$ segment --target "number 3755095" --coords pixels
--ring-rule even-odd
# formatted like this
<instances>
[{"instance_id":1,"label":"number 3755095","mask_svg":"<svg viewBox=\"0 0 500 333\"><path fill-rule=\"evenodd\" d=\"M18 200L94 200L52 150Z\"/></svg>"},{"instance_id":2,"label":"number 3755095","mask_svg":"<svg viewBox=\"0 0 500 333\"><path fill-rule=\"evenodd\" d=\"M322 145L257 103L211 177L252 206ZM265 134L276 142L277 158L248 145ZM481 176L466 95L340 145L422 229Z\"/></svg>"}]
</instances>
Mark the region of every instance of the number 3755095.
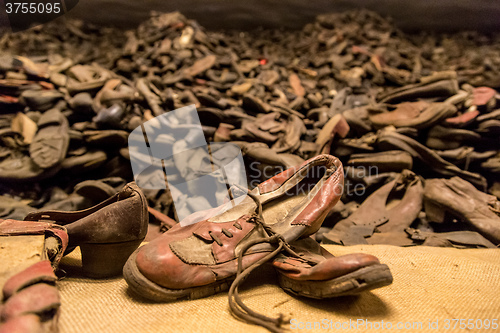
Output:
<instances>
[{"instance_id":1,"label":"number 3755095","mask_svg":"<svg viewBox=\"0 0 500 333\"><path fill-rule=\"evenodd\" d=\"M51 2L45 3L36 3L30 2L32 3L22 2L14 2L12 3L6 3L6 13L9 14L13 13L16 14L50 14L52 13L57 14L61 12L61 5L59 2L49 3Z\"/></svg>"}]
</instances>

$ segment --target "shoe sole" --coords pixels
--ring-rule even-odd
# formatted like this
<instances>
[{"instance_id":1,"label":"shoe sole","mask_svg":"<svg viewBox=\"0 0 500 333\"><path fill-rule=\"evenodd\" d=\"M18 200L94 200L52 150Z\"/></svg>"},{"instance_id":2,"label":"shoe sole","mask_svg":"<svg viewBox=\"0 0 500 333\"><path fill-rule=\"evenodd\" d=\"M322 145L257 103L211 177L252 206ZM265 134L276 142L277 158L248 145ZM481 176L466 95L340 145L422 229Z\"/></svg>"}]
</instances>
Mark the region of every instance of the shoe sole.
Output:
<instances>
[{"instance_id":1,"label":"shoe sole","mask_svg":"<svg viewBox=\"0 0 500 333\"><path fill-rule=\"evenodd\" d=\"M375 264L358 270L337 278L325 281L300 281L289 278L278 272L278 278L281 288L295 295L311 298L320 299L359 294L361 292L378 288L392 284L393 278L388 266L384 264Z\"/></svg>"},{"instance_id":2,"label":"shoe sole","mask_svg":"<svg viewBox=\"0 0 500 333\"><path fill-rule=\"evenodd\" d=\"M139 250L138 248L128 259L123 268L123 275L128 284L130 289L138 295L153 301L161 302L165 302L185 299L189 300L201 298L213 295L220 292L228 290L235 276L224 279L211 284L197 287L182 289L170 289L159 285L147 279L139 270L136 264L136 257Z\"/></svg>"}]
</instances>

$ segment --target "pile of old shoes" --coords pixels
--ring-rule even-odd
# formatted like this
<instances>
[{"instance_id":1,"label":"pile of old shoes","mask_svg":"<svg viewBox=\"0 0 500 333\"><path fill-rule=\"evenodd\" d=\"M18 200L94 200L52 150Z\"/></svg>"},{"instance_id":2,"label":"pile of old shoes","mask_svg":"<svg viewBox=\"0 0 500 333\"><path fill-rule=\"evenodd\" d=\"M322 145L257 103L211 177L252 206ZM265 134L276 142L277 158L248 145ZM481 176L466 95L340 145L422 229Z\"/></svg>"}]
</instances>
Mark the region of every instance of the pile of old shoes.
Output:
<instances>
[{"instance_id":1,"label":"pile of old shoes","mask_svg":"<svg viewBox=\"0 0 500 333\"><path fill-rule=\"evenodd\" d=\"M28 31L14 37L8 34L0 42L6 52L40 55L35 58L4 54L0 68L0 178L7 186L2 192L22 197L31 182L78 182L117 176L130 181L134 178L128 163L148 155L145 150L130 153L127 148L129 133L166 112L188 105L196 106L206 142L235 142L242 150L251 182L261 182L283 170L322 153L333 153L345 161L348 181L344 201L361 201L386 182L394 180L402 170L408 169L425 178L459 176L483 190L497 187L487 182L497 174L498 99L494 47L486 45L480 38L456 35L452 44L447 38L440 50L434 50L435 41L423 38L416 46L386 21L371 12L359 11L351 13L324 15L298 33L273 32L273 40L263 35L206 32L197 24L178 13L155 14L135 30L120 35L115 29L97 30L68 20L68 36L49 24L43 36L57 53L45 54L35 47L41 37ZM172 189L153 189L144 191L154 209L175 219L209 206L190 202L196 191L177 188L172 180ZM193 173L180 164L187 163L207 169L213 167L213 162L205 163L208 152L165 165L166 171L180 180L193 179ZM185 143L174 140L165 132L155 143L178 149ZM101 46L94 53L83 49L89 43ZM472 56L479 44L485 59ZM363 173L370 166L377 166L377 174ZM163 181L160 175L147 180L153 182ZM462 67L467 63L476 64L473 70ZM468 52L456 53L453 44ZM449 71L447 63L461 64ZM419 55L409 60L408 54ZM43 184L37 194L44 192Z\"/></svg>"},{"instance_id":2,"label":"pile of old shoes","mask_svg":"<svg viewBox=\"0 0 500 333\"><path fill-rule=\"evenodd\" d=\"M500 230L498 222L498 208L494 196L485 193L489 185L492 195L495 188L494 175L498 173L498 142L494 142L495 124L489 121L497 118L497 93L492 89L484 87L474 88L466 84L459 89L456 80L456 74L448 71L421 78L421 83L402 87L379 97L379 105L374 104L367 108L368 118L363 121L374 130L380 129L374 134L349 133L348 138L340 140L334 150L337 154L348 158L346 172L347 181L345 203L358 202L352 209L347 209L340 214L331 214L325 224L328 228L323 228L315 238L321 242L347 245L380 243L404 246L420 244L438 246L473 247L493 247L500 243L496 236ZM460 225L449 223L454 218L465 222ZM450 179L434 179L440 177L453 177Z\"/></svg>"},{"instance_id":3,"label":"pile of old shoes","mask_svg":"<svg viewBox=\"0 0 500 333\"><path fill-rule=\"evenodd\" d=\"M404 230L409 227L417 217L422 208L423 185L421 180L412 172L408 170L404 170L397 178L381 187L368 197L351 215L335 224L331 231L323 234L323 242L347 245L374 243L387 243L395 245L408 245L407 237Z\"/></svg>"},{"instance_id":4,"label":"pile of old shoes","mask_svg":"<svg viewBox=\"0 0 500 333\"><path fill-rule=\"evenodd\" d=\"M89 178L88 173L102 166L107 166L108 173L103 169L104 176L126 175L130 173L129 168L116 170L116 164L123 159L117 151L126 146L128 133L123 130L124 112L119 109L127 106L123 103L136 97L135 90L129 87L119 79L112 79L113 73L96 65L91 66L75 65L67 58L49 57L36 63L24 57L12 57L0 71L3 78L0 87L2 96L12 101L8 110L2 110L0 117L1 147L0 178L3 182L19 184L57 178L71 178L83 173L82 180Z\"/></svg>"},{"instance_id":5,"label":"pile of old shoes","mask_svg":"<svg viewBox=\"0 0 500 333\"><path fill-rule=\"evenodd\" d=\"M238 285L252 269L268 259L278 272L280 286L294 294L316 298L349 294L390 283L390 271L375 258L363 254L334 258L316 243L377 244L470 247L494 247L500 243L498 218L500 193L499 102L500 72L499 49L488 37L471 34L410 38L373 12L361 11L322 15L299 31L231 32L211 33L179 13L156 14L135 29L125 33L112 29L96 29L68 19L65 30L50 22L42 30L3 35L0 45L0 219L51 220L69 231L69 250L81 246L84 272L92 277L116 275L132 252L124 271L131 288L152 299L163 300L202 297L230 287L232 312L273 330L279 321L254 319L237 298ZM228 173L218 171L236 156L243 159L229 174L249 185L250 193L243 192L242 201L235 204L232 195L238 191L227 186ZM196 109L198 122L194 127L191 117L178 117L170 128L162 128L162 117L188 106ZM133 252L146 235L148 217L157 224L151 244ZM201 178L225 180L213 186L202 185ZM108 261L99 259L102 251L109 251ZM335 192L345 175L343 193ZM346 166L343 172L339 160Z\"/></svg>"}]
</instances>

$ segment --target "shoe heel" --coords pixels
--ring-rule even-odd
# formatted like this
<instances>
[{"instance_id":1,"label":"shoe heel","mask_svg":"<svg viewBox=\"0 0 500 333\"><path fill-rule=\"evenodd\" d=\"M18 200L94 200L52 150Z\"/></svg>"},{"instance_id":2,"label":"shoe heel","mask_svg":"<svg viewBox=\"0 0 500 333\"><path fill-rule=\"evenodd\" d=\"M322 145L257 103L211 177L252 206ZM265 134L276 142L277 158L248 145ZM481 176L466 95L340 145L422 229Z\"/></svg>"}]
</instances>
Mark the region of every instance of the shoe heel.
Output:
<instances>
[{"instance_id":1,"label":"shoe heel","mask_svg":"<svg viewBox=\"0 0 500 333\"><path fill-rule=\"evenodd\" d=\"M104 278L116 276L122 274L122 270L125 263L131 254L138 248L143 239L126 242L103 244L83 244L80 246L82 255L82 270L85 275L92 278Z\"/></svg>"},{"instance_id":2,"label":"shoe heel","mask_svg":"<svg viewBox=\"0 0 500 333\"><path fill-rule=\"evenodd\" d=\"M424 208L426 215L427 220L430 221L440 223L444 222L446 212L444 208L438 205L428 201L424 200Z\"/></svg>"}]
</instances>

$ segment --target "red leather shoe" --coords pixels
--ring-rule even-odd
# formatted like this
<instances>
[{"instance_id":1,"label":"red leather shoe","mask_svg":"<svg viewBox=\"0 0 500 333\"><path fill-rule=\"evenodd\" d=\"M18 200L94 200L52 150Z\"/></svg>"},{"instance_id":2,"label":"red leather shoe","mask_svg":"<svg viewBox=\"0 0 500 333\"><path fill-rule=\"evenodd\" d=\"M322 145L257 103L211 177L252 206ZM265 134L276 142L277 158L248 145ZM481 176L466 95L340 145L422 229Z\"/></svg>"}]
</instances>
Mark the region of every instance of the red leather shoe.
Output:
<instances>
[{"instance_id":1,"label":"red leather shoe","mask_svg":"<svg viewBox=\"0 0 500 333\"><path fill-rule=\"evenodd\" d=\"M176 225L162 236L137 250L129 259L124 268L124 276L130 287L140 295L158 301L166 301L184 298L194 299L214 294L228 288L231 281L235 279L238 269L238 258L242 263L242 269L270 259L281 250L283 242L289 242L315 233L332 207L337 203L342 193L343 179L343 169L340 161L331 155L320 155L296 167L291 168L260 184L237 206L219 215L189 226Z\"/></svg>"},{"instance_id":2,"label":"red leather shoe","mask_svg":"<svg viewBox=\"0 0 500 333\"><path fill-rule=\"evenodd\" d=\"M262 183L253 190L237 205L223 213L194 224L181 227L182 222L131 255L124 267L124 276L131 289L144 297L158 301L168 301L185 298L190 299L208 296L229 288L229 307L234 315L251 323L259 325L276 332L285 321L281 318L270 318L253 311L243 304L238 294L238 286L253 270L274 257L285 248L289 247L288 243L316 232L329 212L341 197L343 184L343 170L341 162L335 157L328 155L319 155L296 167L291 168Z\"/></svg>"}]
</instances>

